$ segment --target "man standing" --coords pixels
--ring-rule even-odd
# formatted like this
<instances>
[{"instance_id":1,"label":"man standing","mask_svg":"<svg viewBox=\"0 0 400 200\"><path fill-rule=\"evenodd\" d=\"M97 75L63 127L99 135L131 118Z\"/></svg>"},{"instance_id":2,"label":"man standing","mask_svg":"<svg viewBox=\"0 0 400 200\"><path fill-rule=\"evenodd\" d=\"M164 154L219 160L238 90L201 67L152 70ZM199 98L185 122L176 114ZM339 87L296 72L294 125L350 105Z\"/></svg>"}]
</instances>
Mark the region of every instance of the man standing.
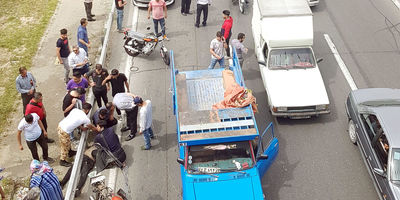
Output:
<instances>
[{"instance_id":1,"label":"man standing","mask_svg":"<svg viewBox=\"0 0 400 200\"><path fill-rule=\"evenodd\" d=\"M128 93L130 92L129 87L129 85L126 76L122 73L118 73L120 72L116 69L111 70L111 74L107 76L107 77L104 81L103 79L102 85L104 85L108 83L109 82L111 82L112 91L112 95L113 97L118 93L124 93L125 91L125 86ZM116 111L118 115L121 115L120 109L116 108Z\"/></svg>"},{"instance_id":2,"label":"man standing","mask_svg":"<svg viewBox=\"0 0 400 200\"><path fill-rule=\"evenodd\" d=\"M69 64L70 67L73 68L73 73L77 71L80 72L81 75L84 74L89 71L89 64L87 55L84 49L79 47L75 45L73 47L73 53L70 54L68 58Z\"/></svg>"},{"instance_id":3,"label":"man standing","mask_svg":"<svg viewBox=\"0 0 400 200\"><path fill-rule=\"evenodd\" d=\"M42 95L40 92L36 92L35 91L34 96L27 105L25 115L32 114L30 113L35 113L39 116L42 123L47 133L47 128L46 111L43 105L42 100ZM55 140L48 138L46 135L45 137L48 143L53 143L54 141Z\"/></svg>"},{"instance_id":4,"label":"man standing","mask_svg":"<svg viewBox=\"0 0 400 200\"><path fill-rule=\"evenodd\" d=\"M21 95L23 106L23 114L25 114L26 106L33 97L33 95L35 91L36 85L36 81L32 74L29 72L26 71L28 70L24 67L20 67L19 70L20 75L16 78L16 88L17 90Z\"/></svg>"},{"instance_id":5,"label":"man standing","mask_svg":"<svg viewBox=\"0 0 400 200\"><path fill-rule=\"evenodd\" d=\"M97 20L92 17L96 16L91 13L93 0L84 0L84 4L87 17L88 21L95 21Z\"/></svg>"},{"instance_id":6,"label":"man standing","mask_svg":"<svg viewBox=\"0 0 400 200\"><path fill-rule=\"evenodd\" d=\"M31 152L33 159L40 160L38 155L36 143L37 143L41 146L43 154L43 159L49 162L50 163L54 162L54 160L48 156L48 145L46 140L45 137L47 137L47 133L39 117L36 113L26 115L23 119L22 118L18 126L17 138L20 150L24 150L21 141L21 134L24 130L24 134L27 145Z\"/></svg>"},{"instance_id":7,"label":"man standing","mask_svg":"<svg viewBox=\"0 0 400 200\"><path fill-rule=\"evenodd\" d=\"M71 144L70 135L75 129L79 127L83 131L90 129L95 130L93 125L90 124L90 120L87 115L92 107L89 103L84 103L81 110L76 108L72 109L68 116L61 121L58 126L58 132L60 143L61 148L60 165L62 166L69 167L73 164L67 161L67 157L71 157L77 153L71 150Z\"/></svg>"},{"instance_id":8,"label":"man standing","mask_svg":"<svg viewBox=\"0 0 400 200\"><path fill-rule=\"evenodd\" d=\"M86 18L82 18L80 21L80 25L81 24L78 29L77 35L78 45L79 47L84 49L88 57L88 48L90 48L90 42L88 38L87 27L88 22L87 22Z\"/></svg>"},{"instance_id":9,"label":"man standing","mask_svg":"<svg viewBox=\"0 0 400 200\"><path fill-rule=\"evenodd\" d=\"M140 130L139 134L143 134L145 143L146 144L140 148L143 150L148 150L151 148L151 144L150 140L154 137L153 132L151 127L152 125L152 112L151 101L149 100L143 101L140 97L136 97L135 100L136 105L140 107L140 111L139 115L140 121Z\"/></svg>"},{"instance_id":10,"label":"man standing","mask_svg":"<svg viewBox=\"0 0 400 200\"><path fill-rule=\"evenodd\" d=\"M59 63L64 65L65 72L65 76L64 80L66 84L69 80L69 78L70 68L68 62L68 57L71 51L69 46L67 34L67 30L65 29L61 29L60 32L61 36L60 37L57 41L56 46L57 57L59 61Z\"/></svg>"},{"instance_id":11,"label":"man standing","mask_svg":"<svg viewBox=\"0 0 400 200\"><path fill-rule=\"evenodd\" d=\"M215 64L218 62L220 66L220 67L224 67L224 46L225 42L221 32L219 31L217 31L216 36L217 37L213 39L210 44L211 62L208 68L209 69L214 69Z\"/></svg>"},{"instance_id":12,"label":"man standing","mask_svg":"<svg viewBox=\"0 0 400 200\"><path fill-rule=\"evenodd\" d=\"M88 80L81 76L80 72L77 71L73 73L73 79L68 82L66 87L67 91L71 91L73 89L80 88L87 89L89 85ZM83 102L81 103L85 103L85 95L81 95L80 100Z\"/></svg>"},{"instance_id":13,"label":"man standing","mask_svg":"<svg viewBox=\"0 0 400 200\"><path fill-rule=\"evenodd\" d=\"M107 70L103 68L101 64L96 64L96 65L95 69L88 72L85 76L89 82L89 85L92 86L93 92L99 108L102 106L101 100L103 99L105 105L108 101L107 92L110 88L110 84L108 82L106 85L102 85L102 82L107 78L108 74ZM91 76L93 81L89 81Z\"/></svg>"},{"instance_id":14,"label":"man standing","mask_svg":"<svg viewBox=\"0 0 400 200\"><path fill-rule=\"evenodd\" d=\"M206 26L207 19L208 15L208 7L211 3L211 0L197 0L197 13L196 18L195 27L199 28L201 13L202 11L203 13L203 20L202 25L205 26Z\"/></svg>"},{"instance_id":15,"label":"man standing","mask_svg":"<svg viewBox=\"0 0 400 200\"><path fill-rule=\"evenodd\" d=\"M126 127L121 128L121 132L128 131L126 130L131 130L130 134L129 134L125 140L126 141L128 141L132 139L136 136L137 130L137 121L138 107L135 105L138 103L139 97L133 94L129 93L120 93L116 94L113 100L113 103L117 108L121 110L125 110L127 119L126 120Z\"/></svg>"},{"instance_id":16,"label":"man standing","mask_svg":"<svg viewBox=\"0 0 400 200\"><path fill-rule=\"evenodd\" d=\"M243 33L239 33L237 39L233 39L232 42L232 46L236 49L237 57L238 57L240 66L243 67L243 63L244 61L243 57L243 53L247 54L248 50L243 44L243 42L245 38L245 34Z\"/></svg>"},{"instance_id":17,"label":"man standing","mask_svg":"<svg viewBox=\"0 0 400 200\"><path fill-rule=\"evenodd\" d=\"M190 15L194 13L190 12L190 8L191 0L182 0L181 3L181 13L184 17L185 16L188 14Z\"/></svg>"},{"instance_id":18,"label":"man standing","mask_svg":"<svg viewBox=\"0 0 400 200\"><path fill-rule=\"evenodd\" d=\"M154 25L155 35L159 34L158 33L158 24L159 22L162 30L162 32L163 36L165 40L169 40L166 35L165 30L165 20L167 17L167 9L166 4L164 0L152 0L149 2L148 13L148 19L150 19L150 13L152 13L153 21Z\"/></svg>"},{"instance_id":19,"label":"man standing","mask_svg":"<svg viewBox=\"0 0 400 200\"><path fill-rule=\"evenodd\" d=\"M123 32L122 28L123 16L124 11L123 13L124 6L127 4L127 1L119 0L115 0L115 4L117 12L117 26L118 32L122 33Z\"/></svg>"},{"instance_id":20,"label":"man standing","mask_svg":"<svg viewBox=\"0 0 400 200\"><path fill-rule=\"evenodd\" d=\"M223 16L224 22L221 28L221 32L225 40L226 44L226 52L228 57L230 57L230 54L229 41L232 34L231 28L232 30L233 20L231 16L230 18L230 11L228 10L224 10L223 12Z\"/></svg>"}]
</instances>

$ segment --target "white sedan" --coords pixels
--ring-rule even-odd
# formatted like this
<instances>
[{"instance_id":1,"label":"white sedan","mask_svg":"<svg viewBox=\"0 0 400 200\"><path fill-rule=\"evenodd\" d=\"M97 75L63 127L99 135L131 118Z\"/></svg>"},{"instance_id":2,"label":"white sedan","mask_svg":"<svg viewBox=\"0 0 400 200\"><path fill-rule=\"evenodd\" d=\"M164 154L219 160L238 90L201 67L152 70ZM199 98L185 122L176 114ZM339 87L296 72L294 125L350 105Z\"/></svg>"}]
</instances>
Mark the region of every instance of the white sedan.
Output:
<instances>
[{"instance_id":1,"label":"white sedan","mask_svg":"<svg viewBox=\"0 0 400 200\"><path fill-rule=\"evenodd\" d=\"M270 110L273 115L278 117L301 118L307 118L318 115L330 113L329 106L329 100L322 77L317 64L314 58L313 53L311 48L292 48L290 49L273 49L268 52L268 63L260 63L260 70L265 87L268 95L268 99Z\"/></svg>"}]
</instances>

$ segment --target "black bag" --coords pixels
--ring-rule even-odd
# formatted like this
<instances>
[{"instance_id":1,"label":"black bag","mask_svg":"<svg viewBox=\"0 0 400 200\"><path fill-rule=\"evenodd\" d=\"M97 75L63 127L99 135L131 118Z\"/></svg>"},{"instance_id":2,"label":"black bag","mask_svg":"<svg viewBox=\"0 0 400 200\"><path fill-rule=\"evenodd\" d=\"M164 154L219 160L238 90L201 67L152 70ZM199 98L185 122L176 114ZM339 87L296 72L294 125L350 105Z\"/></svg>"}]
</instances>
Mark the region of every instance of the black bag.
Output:
<instances>
[{"instance_id":1,"label":"black bag","mask_svg":"<svg viewBox=\"0 0 400 200\"><path fill-rule=\"evenodd\" d=\"M120 168L123 168L123 164L117 159L109 149L108 144L103 135L100 133L101 138L102 138L105 143L107 147L108 148L106 148L102 146L98 143L95 144L98 150L97 149L96 160L96 171L99 172L100 172L107 168L112 168L110 167L116 166Z\"/></svg>"}]
</instances>

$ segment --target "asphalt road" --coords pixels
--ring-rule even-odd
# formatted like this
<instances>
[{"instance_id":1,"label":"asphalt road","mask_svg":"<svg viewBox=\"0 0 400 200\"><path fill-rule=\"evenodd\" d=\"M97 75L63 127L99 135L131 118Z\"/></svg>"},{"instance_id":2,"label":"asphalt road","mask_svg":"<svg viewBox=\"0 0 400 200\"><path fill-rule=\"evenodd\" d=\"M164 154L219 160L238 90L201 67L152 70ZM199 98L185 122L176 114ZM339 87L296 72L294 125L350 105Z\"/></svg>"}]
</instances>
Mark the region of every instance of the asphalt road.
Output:
<instances>
[{"instance_id":1,"label":"asphalt road","mask_svg":"<svg viewBox=\"0 0 400 200\"><path fill-rule=\"evenodd\" d=\"M180 15L180 1L169 7L167 24L167 34L170 39L166 46L174 51L176 67L181 70L206 69L210 60L208 46L223 22L221 14L223 9L231 9L234 20L233 36L240 32L246 33L245 45L250 49L245 61L243 72L247 87L254 91L259 108L256 118L260 130L264 129L270 121L273 121L280 144L280 151L276 160L262 180L264 193L268 199L378 199L372 182L360 155L358 148L350 142L346 131L347 123L344 107L344 102L350 89L322 34L329 34L337 48L359 88L372 87L400 87L398 61L400 33L396 26L400 18L399 9L389 0L341 0L321 1L317 7L313 8L314 16L314 49L316 56L325 59L319 65L331 103L331 114L304 120L273 119L267 109L267 98L254 54L254 46L251 31L251 13L244 15L239 13L237 5L233 5L229 0L215 0L209 10L209 17L207 27L194 28L194 14L184 17ZM172 113L171 102L169 69L162 63L158 48L149 56L140 56L134 59L130 83L132 92L152 101L154 122L153 129L157 138L152 141L153 148L149 151L140 151L140 146L144 144L142 135L129 142L122 142L127 154L129 183L134 199L168 200L181 199L181 186L179 166L175 161L178 155L175 128L175 119ZM124 68L126 58L122 48L122 36L113 34L109 64L108 68ZM152 28L152 22L146 18L146 10L139 9L138 31L145 32L148 26ZM123 185L123 178L118 176L117 186ZM126 10L126 19L131 17ZM192 5L193 11L196 5Z\"/></svg>"}]
</instances>

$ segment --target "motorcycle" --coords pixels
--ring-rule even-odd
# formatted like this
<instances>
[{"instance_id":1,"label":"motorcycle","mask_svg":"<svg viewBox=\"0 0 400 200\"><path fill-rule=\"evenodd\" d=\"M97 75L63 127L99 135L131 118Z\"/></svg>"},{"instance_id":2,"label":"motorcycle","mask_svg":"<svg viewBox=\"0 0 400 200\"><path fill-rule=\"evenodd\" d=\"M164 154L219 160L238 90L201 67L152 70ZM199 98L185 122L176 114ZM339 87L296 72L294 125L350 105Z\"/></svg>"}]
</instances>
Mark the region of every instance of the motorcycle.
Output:
<instances>
[{"instance_id":1,"label":"motorcycle","mask_svg":"<svg viewBox=\"0 0 400 200\"><path fill-rule=\"evenodd\" d=\"M156 47L159 42L161 44L160 53L163 60L166 65L170 65L170 59L167 48L164 45L164 38L161 32L156 35L153 33L144 34L127 29L124 33L124 40L125 40L124 44L124 48L127 54L133 57L135 57L139 55L139 54L150 55ZM147 27L147 30L150 30L150 27Z\"/></svg>"}]
</instances>

